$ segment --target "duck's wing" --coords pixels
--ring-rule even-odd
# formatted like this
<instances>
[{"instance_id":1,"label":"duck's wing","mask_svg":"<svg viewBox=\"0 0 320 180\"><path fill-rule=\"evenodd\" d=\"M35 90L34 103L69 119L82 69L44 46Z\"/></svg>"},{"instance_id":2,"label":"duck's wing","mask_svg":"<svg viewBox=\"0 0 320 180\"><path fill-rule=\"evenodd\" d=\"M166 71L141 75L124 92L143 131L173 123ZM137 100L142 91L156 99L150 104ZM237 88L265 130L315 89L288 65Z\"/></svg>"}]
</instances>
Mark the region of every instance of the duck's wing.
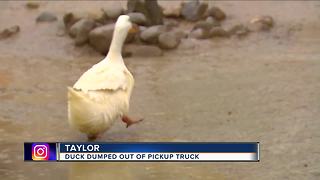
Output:
<instances>
[{"instance_id":1,"label":"duck's wing","mask_svg":"<svg viewBox=\"0 0 320 180\"><path fill-rule=\"evenodd\" d=\"M115 67L109 66L102 64L96 64L82 75L79 79L74 85L73 88L87 92L87 91L92 90L115 90L113 91L120 89L126 90L128 85L128 80L125 75L125 71Z\"/></svg>"}]
</instances>

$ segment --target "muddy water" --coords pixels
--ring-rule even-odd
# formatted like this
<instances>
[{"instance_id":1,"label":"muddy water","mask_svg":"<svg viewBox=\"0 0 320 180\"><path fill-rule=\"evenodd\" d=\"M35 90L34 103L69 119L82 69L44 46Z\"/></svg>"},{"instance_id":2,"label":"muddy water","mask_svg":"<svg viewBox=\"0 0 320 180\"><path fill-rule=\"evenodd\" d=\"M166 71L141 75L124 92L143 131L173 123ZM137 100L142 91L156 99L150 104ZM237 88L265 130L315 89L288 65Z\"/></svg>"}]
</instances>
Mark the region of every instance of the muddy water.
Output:
<instances>
[{"instance_id":1,"label":"muddy water","mask_svg":"<svg viewBox=\"0 0 320 180\"><path fill-rule=\"evenodd\" d=\"M86 141L85 136L73 130L68 126L66 114L66 87L72 85L83 72L103 57L86 47L74 48L69 37L56 37L59 23L35 25L33 20L41 10L27 11L23 6L23 2L1 2L0 28L19 23L22 30L18 36L0 42L0 179L177 179L237 179L320 179L320 153L319 149L320 133L319 111L320 67L320 2L216 2L230 14L230 20L223 25L228 26L233 23L244 22L258 14L272 14L277 21L276 27L269 33L255 33L243 39L215 39L204 41L184 40L177 50L168 52L162 57L146 58L132 57L125 60L128 67L135 77L136 83L131 103L131 116L136 117L145 117L145 122L127 129L120 121L98 141L257 141L262 142L261 155L261 162L257 163L27 163L23 162L23 141ZM61 14L72 7L76 9L94 9L104 2L41 2L44 10L52 9L56 14ZM295 13L298 8L304 13Z\"/></svg>"}]
</instances>

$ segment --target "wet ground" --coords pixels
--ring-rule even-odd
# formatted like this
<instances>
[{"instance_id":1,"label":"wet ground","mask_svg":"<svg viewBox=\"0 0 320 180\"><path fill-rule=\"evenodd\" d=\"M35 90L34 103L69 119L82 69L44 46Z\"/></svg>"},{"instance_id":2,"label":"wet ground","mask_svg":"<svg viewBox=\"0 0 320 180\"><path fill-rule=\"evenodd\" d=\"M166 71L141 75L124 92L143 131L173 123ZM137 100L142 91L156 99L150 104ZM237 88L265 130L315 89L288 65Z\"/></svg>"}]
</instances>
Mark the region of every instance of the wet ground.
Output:
<instances>
[{"instance_id":1,"label":"wet ground","mask_svg":"<svg viewBox=\"0 0 320 180\"><path fill-rule=\"evenodd\" d=\"M104 58L87 47L75 48L69 37L57 37L59 22L44 24L36 24L34 20L41 10L51 10L61 15L68 9L95 9L104 2L94 2L42 2L40 10L30 11L25 9L22 2L0 2L0 28L17 24L21 26L21 32L15 37L0 41L0 179L162 179L320 179L320 123L319 119L320 93L320 2L267 2L236 2L226 1L217 3L230 17L224 25L228 26L238 22L245 22L257 15L272 15L276 22L275 28L270 32L252 34L245 38L215 39L202 41L192 40L184 40L177 50L166 52L163 57L147 58L132 57L124 60L135 77L136 83L132 98L130 111L132 116L146 118L143 123L126 129L124 124L120 121L98 141L189 141L261 141L261 161L257 163L29 163L23 162L23 141L86 141L85 136L71 129L67 123L66 98L66 87L72 85L85 70ZM170 6L169 2L161 3Z\"/></svg>"}]
</instances>

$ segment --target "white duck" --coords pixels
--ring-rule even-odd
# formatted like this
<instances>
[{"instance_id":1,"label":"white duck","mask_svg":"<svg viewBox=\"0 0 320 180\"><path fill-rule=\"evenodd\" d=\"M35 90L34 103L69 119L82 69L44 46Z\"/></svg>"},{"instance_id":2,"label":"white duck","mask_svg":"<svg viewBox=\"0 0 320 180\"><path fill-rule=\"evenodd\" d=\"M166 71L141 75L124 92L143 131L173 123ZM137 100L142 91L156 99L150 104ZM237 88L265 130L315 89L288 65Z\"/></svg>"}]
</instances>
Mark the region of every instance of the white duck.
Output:
<instances>
[{"instance_id":1,"label":"white duck","mask_svg":"<svg viewBox=\"0 0 320 180\"><path fill-rule=\"evenodd\" d=\"M134 78L125 65L121 54L121 50L129 30L134 28L127 15L121 15L116 22L112 40L108 54L102 61L93 66L80 77L78 81L74 84L73 88L68 87L68 116L70 125L82 132L87 134L89 140L93 140L97 138L97 136L104 132L112 126L116 119L120 118L126 123L128 127L133 124L142 121L142 119L135 121L127 116L129 108L129 102L134 83Z\"/></svg>"}]
</instances>

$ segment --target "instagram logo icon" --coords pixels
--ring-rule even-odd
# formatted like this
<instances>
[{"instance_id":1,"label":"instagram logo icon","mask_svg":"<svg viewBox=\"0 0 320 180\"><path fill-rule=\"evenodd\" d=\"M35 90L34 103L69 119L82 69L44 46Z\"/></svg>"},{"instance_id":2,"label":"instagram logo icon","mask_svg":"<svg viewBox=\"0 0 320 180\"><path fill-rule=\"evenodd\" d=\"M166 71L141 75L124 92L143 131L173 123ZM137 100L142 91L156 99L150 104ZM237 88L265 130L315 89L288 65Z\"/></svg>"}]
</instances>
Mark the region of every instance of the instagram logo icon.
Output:
<instances>
[{"instance_id":1,"label":"instagram logo icon","mask_svg":"<svg viewBox=\"0 0 320 180\"><path fill-rule=\"evenodd\" d=\"M43 144L37 143L33 143L32 146L32 159L35 160L49 160L49 145L46 143L41 143Z\"/></svg>"}]
</instances>

